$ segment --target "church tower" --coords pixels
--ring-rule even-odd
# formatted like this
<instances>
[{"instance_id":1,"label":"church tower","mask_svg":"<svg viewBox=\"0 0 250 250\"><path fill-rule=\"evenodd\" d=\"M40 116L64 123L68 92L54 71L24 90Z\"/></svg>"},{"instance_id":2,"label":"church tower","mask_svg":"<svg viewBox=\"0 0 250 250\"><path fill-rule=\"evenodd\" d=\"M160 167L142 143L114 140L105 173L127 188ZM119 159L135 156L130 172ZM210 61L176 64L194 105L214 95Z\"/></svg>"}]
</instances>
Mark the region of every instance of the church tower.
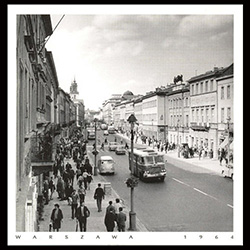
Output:
<instances>
[{"instance_id":1,"label":"church tower","mask_svg":"<svg viewBox=\"0 0 250 250\"><path fill-rule=\"evenodd\" d=\"M70 96L72 100L78 99L79 92L78 92L77 88L78 86L75 80L74 78L74 80L71 84L70 89Z\"/></svg>"}]
</instances>

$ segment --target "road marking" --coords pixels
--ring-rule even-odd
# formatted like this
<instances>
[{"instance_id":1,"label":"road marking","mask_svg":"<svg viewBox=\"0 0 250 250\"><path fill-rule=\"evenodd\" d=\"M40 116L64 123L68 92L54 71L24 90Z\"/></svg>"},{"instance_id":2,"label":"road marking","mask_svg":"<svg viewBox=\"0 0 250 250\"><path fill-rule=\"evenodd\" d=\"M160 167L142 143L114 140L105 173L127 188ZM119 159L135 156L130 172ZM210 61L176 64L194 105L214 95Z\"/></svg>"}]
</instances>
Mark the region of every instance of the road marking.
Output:
<instances>
[{"instance_id":1,"label":"road marking","mask_svg":"<svg viewBox=\"0 0 250 250\"><path fill-rule=\"evenodd\" d=\"M182 184L190 187L191 186L177 179L173 178L172 179Z\"/></svg>"},{"instance_id":2,"label":"road marking","mask_svg":"<svg viewBox=\"0 0 250 250\"><path fill-rule=\"evenodd\" d=\"M196 188L192 188L195 190L207 196L208 196L208 194Z\"/></svg>"},{"instance_id":3,"label":"road marking","mask_svg":"<svg viewBox=\"0 0 250 250\"><path fill-rule=\"evenodd\" d=\"M229 204L227 204L228 207L233 208L233 206Z\"/></svg>"}]
</instances>

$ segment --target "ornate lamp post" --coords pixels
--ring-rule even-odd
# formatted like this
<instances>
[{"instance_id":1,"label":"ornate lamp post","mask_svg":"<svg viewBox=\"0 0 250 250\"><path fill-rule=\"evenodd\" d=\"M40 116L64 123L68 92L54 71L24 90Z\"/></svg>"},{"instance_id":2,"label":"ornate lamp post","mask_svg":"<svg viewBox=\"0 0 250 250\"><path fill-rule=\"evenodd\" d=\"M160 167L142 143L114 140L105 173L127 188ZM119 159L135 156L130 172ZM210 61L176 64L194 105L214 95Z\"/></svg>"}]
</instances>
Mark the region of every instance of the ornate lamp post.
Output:
<instances>
[{"instance_id":1,"label":"ornate lamp post","mask_svg":"<svg viewBox=\"0 0 250 250\"><path fill-rule=\"evenodd\" d=\"M129 213L130 223L129 229L132 231L136 230L136 214L134 211L134 187L138 185L138 179L134 177L131 177L126 180L127 187L130 187L131 189L131 203L130 201L131 206L131 210ZM137 120L133 113L131 114L127 120L130 123L131 127L131 155L130 159L131 173L134 174L133 156L134 138L134 127L135 123Z\"/></svg>"}]
</instances>

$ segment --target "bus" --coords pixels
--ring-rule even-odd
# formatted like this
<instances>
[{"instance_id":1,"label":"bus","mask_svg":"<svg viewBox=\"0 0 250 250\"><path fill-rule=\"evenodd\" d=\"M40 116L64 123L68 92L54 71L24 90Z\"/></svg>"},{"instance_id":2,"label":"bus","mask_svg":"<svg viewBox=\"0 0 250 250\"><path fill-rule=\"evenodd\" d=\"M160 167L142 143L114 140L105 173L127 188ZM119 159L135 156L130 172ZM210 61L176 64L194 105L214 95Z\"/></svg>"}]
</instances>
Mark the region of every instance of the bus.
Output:
<instances>
[{"instance_id":1,"label":"bus","mask_svg":"<svg viewBox=\"0 0 250 250\"><path fill-rule=\"evenodd\" d=\"M129 169L134 176L139 177L139 179L143 180L150 179L157 179L161 181L164 181L166 174L166 169L165 165L167 161L164 160L164 153L155 151L155 150L148 148L134 148L133 153L133 168L132 170L131 163L131 149L128 150L129 164Z\"/></svg>"}]
</instances>

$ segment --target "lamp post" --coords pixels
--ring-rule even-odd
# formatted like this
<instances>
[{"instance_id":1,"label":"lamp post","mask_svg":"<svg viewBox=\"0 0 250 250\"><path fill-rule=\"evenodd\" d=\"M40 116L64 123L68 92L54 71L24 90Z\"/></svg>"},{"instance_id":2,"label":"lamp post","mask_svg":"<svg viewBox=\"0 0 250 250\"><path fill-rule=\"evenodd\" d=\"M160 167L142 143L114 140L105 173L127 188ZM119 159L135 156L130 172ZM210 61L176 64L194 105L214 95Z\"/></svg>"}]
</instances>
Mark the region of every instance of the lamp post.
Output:
<instances>
[{"instance_id":1,"label":"lamp post","mask_svg":"<svg viewBox=\"0 0 250 250\"><path fill-rule=\"evenodd\" d=\"M97 126L96 124L98 120L97 118L94 119L95 131L95 144L94 151L92 152L94 155L94 176L97 176L97 156L98 152L96 148L97 148Z\"/></svg>"},{"instance_id":2,"label":"lamp post","mask_svg":"<svg viewBox=\"0 0 250 250\"><path fill-rule=\"evenodd\" d=\"M227 155L227 165L229 165L229 160L230 156L229 158L230 152L230 147L229 132L230 122L231 118L229 117L227 117L227 125L228 139L227 152L228 150Z\"/></svg>"},{"instance_id":3,"label":"lamp post","mask_svg":"<svg viewBox=\"0 0 250 250\"><path fill-rule=\"evenodd\" d=\"M180 158L180 151L179 138L179 118L177 121L177 137L178 151L178 158Z\"/></svg>"},{"instance_id":4,"label":"lamp post","mask_svg":"<svg viewBox=\"0 0 250 250\"><path fill-rule=\"evenodd\" d=\"M130 218L129 226L130 224L129 229L132 231L136 230L136 214L134 211L134 187L138 185L138 180L135 178L128 178L126 182L127 186L131 188L131 200L130 204L131 206L131 210L129 213L129 220ZM131 127L131 152L130 159L131 173L134 174L134 167L133 156L134 138L134 127L135 123L137 120L134 114L131 114L127 120L130 123Z\"/></svg>"}]
</instances>

